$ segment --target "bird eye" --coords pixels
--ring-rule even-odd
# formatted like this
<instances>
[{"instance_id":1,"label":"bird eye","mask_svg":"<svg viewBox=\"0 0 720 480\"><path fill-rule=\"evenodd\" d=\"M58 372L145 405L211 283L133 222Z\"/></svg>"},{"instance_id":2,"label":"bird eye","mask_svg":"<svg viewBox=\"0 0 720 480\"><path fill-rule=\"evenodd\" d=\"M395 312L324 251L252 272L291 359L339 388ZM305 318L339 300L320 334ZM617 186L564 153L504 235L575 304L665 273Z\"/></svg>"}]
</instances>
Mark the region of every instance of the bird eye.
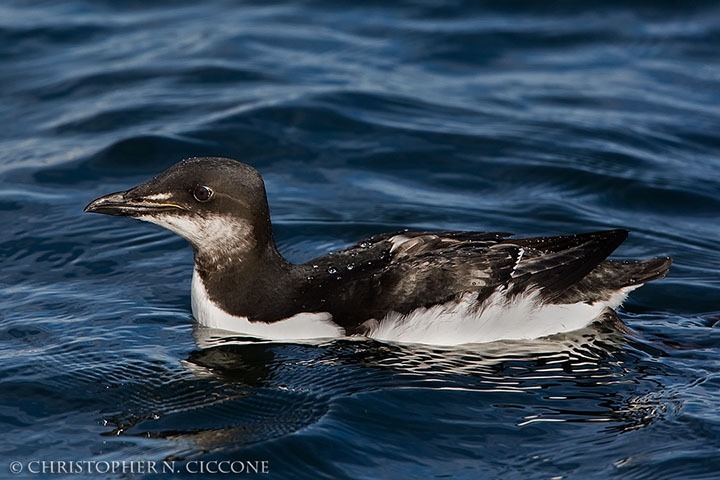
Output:
<instances>
[{"instance_id":1,"label":"bird eye","mask_svg":"<svg viewBox=\"0 0 720 480\"><path fill-rule=\"evenodd\" d=\"M209 187L201 185L199 185L194 188L192 193L195 199L199 202L206 202L211 199L213 195L213 191Z\"/></svg>"}]
</instances>

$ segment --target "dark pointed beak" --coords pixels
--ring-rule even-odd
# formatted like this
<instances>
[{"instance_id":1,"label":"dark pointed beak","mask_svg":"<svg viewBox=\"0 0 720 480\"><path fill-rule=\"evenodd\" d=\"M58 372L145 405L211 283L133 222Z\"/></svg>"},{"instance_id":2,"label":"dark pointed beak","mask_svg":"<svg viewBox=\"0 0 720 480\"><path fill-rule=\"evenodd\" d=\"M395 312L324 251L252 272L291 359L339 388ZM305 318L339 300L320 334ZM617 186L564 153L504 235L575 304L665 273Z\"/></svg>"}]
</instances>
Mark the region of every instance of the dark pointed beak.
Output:
<instances>
[{"instance_id":1,"label":"dark pointed beak","mask_svg":"<svg viewBox=\"0 0 720 480\"><path fill-rule=\"evenodd\" d=\"M172 210L176 211L181 210L187 210L186 208L166 200L161 200L142 197L133 194L134 189L123 192L112 193L98 198L89 203L83 210L84 212L133 217L138 216L155 214L159 212Z\"/></svg>"}]
</instances>

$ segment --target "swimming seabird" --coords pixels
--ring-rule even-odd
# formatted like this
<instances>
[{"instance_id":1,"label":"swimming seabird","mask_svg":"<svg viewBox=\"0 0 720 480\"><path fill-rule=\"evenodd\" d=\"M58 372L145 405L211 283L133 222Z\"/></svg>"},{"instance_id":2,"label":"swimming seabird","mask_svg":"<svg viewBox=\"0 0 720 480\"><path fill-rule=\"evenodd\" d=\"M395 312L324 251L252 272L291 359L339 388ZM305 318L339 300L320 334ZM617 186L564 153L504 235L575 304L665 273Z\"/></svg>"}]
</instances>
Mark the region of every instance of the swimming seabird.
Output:
<instances>
[{"instance_id":1,"label":"swimming seabird","mask_svg":"<svg viewBox=\"0 0 720 480\"><path fill-rule=\"evenodd\" d=\"M199 324L264 339L281 340L308 339L360 335L385 340L437 344L452 344L535 338L583 328L620 305L629 292L649 281L665 276L672 261L667 257L634 262L605 260L627 237L627 231L619 229L565 236L514 238L510 234L448 231L404 231L371 236L348 248L322 256L303 264L291 264L279 253L274 240L264 182L256 169L232 159L203 157L184 160L136 188L99 197L84 208L88 212L132 217L162 226L185 238L194 248L194 272L192 282L192 312Z\"/></svg>"}]
</instances>

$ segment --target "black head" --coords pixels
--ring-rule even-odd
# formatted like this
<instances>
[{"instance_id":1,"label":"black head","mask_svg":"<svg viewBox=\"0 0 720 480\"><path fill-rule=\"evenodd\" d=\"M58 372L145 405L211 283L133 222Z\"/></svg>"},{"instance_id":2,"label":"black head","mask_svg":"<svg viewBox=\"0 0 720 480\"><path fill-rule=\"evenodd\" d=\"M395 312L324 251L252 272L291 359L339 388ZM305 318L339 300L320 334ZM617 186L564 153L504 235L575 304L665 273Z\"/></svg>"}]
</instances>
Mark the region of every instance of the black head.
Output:
<instances>
[{"instance_id":1,"label":"black head","mask_svg":"<svg viewBox=\"0 0 720 480\"><path fill-rule=\"evenodd\" d=\"M114 193L98 198L85 207L84 211L98 213L133 217L160 225L176 233L189 241L198 252L223 254L230 250L240 248L247 250L272 241L269 213L264 185L260 175L253 167L227 158L203 157L183 160L145 183L126 191Z\"/></svg>"}]
</instances>

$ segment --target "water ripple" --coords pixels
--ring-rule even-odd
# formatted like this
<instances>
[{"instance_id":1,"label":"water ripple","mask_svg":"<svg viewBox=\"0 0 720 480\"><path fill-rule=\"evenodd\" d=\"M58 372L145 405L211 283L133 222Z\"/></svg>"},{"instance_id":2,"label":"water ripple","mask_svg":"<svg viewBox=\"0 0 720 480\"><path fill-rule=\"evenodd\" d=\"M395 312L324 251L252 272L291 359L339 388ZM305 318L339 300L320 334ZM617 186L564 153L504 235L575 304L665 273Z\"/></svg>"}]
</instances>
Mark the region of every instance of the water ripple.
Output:
<instances>
[{"instance_id":1,"label":"water ripple","mask_svg":"<svg viewBox=\"0 0 720 480\"><path fill-rule=\"evenodd\" d=\"M468 1L335 4L322 0L294 3L178 2L162 5L133 0L10 3L0 4L0 94L7 119L0 134L0 246L2 311L0 315L0 446L6 458L178 459L268 458L274 474L290 478L456 477L461 478L710 478L716 473L718 305L720 153L718 100L720 13L716 3L576 2L494 4ZM345 340L316 345L264 343L192 329L189 290L193 251L182 240L145 223L83 215L82 208L98 195L131 187L188 155L230 155L256 166L265 177L279 248L294 261L304 261L371 234L404 228L512 231L521 234L568 233L621 226L633 230L617 257L674 256L670 277L635 291L620 313L631 333L594 328L541 342L511 342L451 349Z\"/></svg>"}]
</instances>

